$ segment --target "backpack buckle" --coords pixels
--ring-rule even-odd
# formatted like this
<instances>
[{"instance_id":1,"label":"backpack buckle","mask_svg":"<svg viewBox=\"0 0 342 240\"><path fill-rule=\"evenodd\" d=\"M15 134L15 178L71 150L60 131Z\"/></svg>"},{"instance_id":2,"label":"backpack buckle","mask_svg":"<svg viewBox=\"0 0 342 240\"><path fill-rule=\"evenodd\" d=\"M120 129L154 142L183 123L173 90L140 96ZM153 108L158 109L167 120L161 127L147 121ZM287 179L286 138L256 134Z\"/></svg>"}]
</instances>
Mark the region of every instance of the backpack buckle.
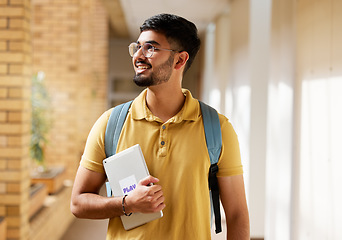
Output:
<instances>
[{"instance_id":1,"label":"backpack buckle","mask_svg":"<svg viewBox=\"0 0 342 240\"><path fill-rule=\"evenodd\" d=\"M218 171L219 168L218 167L217 163L213 164L212 163L209 169L209 175L216 175Z\"/></svg>"},{"instance_id":2,"label":"backpack buckle","mask_svg":"<svg viewBox=\"0 0 342 240\"><path fill-rule=\"evenodd\" d=\"M219 168L218 167L216 162L215 164L211 164L211 165L209 169L209 174L208 178L209 182L209 187L211 190L212 191L217 191L219 190L218 185L217 177L216 175L217 173Z\"/></svg>"}]
</instances>

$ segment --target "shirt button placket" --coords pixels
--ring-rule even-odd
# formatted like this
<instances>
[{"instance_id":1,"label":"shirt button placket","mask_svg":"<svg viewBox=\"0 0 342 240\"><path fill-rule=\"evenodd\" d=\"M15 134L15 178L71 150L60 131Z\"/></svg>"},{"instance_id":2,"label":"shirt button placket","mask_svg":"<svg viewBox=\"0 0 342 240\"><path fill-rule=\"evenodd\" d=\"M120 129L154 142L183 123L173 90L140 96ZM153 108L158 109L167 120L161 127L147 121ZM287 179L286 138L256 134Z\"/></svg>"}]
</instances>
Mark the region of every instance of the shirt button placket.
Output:
<instances>
[{"instance_id":1,"label":"shirt button placket","mask_svg":"<svg viewBox=\"0 0 342 240\"><path fill-rule=\"evenodd\" d=\"M160 136L160 140L161 152L164 157L166 154L166 140L165 142L166 136L166 125L162 125L161 127Z\"/></svg>"}]
</instances>

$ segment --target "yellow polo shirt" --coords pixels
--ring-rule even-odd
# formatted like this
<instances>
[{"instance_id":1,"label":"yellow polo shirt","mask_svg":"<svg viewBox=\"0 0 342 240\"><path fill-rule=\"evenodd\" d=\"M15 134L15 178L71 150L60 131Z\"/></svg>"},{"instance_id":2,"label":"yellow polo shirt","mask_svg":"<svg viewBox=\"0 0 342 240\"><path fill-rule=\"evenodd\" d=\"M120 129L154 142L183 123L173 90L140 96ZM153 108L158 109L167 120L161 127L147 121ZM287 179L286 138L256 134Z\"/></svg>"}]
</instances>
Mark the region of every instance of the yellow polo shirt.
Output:
<instances>
[{"instance_id":1,"label":"yellow polo shirt","mask_svg":"<svg viewBox=\"0 0 342 240\"><path fill-rule=\"evenodd\" d=\"M158 219L137 228L127 231L123 229L120 218L110 219L108 229L107 240L118 239L122 240L135 239L153 240L157 239L183 240L187 239L206 240L211 239L210 220L210 204L208 186L208 172L210 165L210 161L206 145L204 130L199 103L188 90L183 90L186 97L185 103L181 111L165 123L151 113L146 104L146 89L133 101L118 142L117 152L121 151L136 144L140 144L149 170L151 175L160 179L159 183L162 187L165 198L166 207L163 211L164 216ZM218 177L238 175L243 174L240 156L239 145L235 131L225 116L219 114L222 134L222 151L218 164L219 168ZM104 147L105 130L112 108L103 114L94 125L88 137L84 153L81 160L81 165L90 170L98 172L104 172L102 161L106 158Z\"/></svg>"}]
</instances>

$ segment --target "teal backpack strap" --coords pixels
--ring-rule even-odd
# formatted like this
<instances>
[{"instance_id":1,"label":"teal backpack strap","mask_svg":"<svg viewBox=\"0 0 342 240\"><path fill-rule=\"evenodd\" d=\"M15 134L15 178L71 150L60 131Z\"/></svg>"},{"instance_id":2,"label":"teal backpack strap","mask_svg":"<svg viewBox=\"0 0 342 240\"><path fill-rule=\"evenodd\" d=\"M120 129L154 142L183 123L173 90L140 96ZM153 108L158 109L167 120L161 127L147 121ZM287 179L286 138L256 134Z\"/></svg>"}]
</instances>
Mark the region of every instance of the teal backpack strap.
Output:
<instances>
[{"instance_id":1,"label":"teal backpack strap","mask_svg":"<svg viewBox=\"0 0 342 240\"><path fill-rule=\"evenodd\" d=\"M106 156L107 158L115 154L119 137L128 112L130 106L132 102L133 101L129 101L129 102L124 103L115 107L114 108L109 118L106 129L105 136L105 150Z\"/></svg>"},{"instance_id":2,"label":"teal backpack strap","mask_svg":"<svg viewBox=\"0 0 342 240\"><path fill-rule=\"evenodd\" d=\"M115 154L116 152L118 140L120 136L121 131L127 115L129 108L132 103L132 101L131 101L124 103L115 107L114 108L109 118L106 129L105 136L105 150L106 156L107 158ZM109 183L107 180L106 185L107 196L110 197L112 196L112 191Z\"/></svg>"},{"instance_id":3,"label":"teal backpack strap","mask_svg":"<svg viewBox=\"0 0 342 240\"><path fill-rule=\"evenodd\" d=\"M220 156L222 145L222 141L221 128L219 118L217 111L213 108L200 101L199 101L201 109L204 128L207 146L211 164L209 171L209 175L208 177L210 192L211 192L210 199L212 204L211 205L213 209L215 217L215 224L216 228L214 232L219 233L222 231L221 222L220 206L219 193L218 181L216 175L218 171L218 166L217 164Z\"/></svg>"}]
</instances>

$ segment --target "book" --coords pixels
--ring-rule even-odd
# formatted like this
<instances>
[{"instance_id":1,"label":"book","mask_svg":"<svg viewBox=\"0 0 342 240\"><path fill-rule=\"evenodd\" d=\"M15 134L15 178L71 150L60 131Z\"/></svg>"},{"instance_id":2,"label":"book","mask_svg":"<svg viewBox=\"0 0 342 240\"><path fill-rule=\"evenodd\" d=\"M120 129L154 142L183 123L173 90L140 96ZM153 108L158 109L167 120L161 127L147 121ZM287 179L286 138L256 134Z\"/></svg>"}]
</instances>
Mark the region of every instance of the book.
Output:
<instances>
[{"instance_id":1,"label":"book","mask_svg":"<svg viewBox=\"0 0 342 240\"><path fill-rule=\"evenodd\" d=\"M133 146L110 157L103 160L103 165L114 197L122 197L125 195L129 195L136 187L139 181L149 176L149 172L141 149L139 143ZM161 210L160 212L150 213L134 213L130 216L123 215L120 217L123 224L124 230L129 230L159 218L163 216L163 212Z\"/></svg>"}]
</instances>

